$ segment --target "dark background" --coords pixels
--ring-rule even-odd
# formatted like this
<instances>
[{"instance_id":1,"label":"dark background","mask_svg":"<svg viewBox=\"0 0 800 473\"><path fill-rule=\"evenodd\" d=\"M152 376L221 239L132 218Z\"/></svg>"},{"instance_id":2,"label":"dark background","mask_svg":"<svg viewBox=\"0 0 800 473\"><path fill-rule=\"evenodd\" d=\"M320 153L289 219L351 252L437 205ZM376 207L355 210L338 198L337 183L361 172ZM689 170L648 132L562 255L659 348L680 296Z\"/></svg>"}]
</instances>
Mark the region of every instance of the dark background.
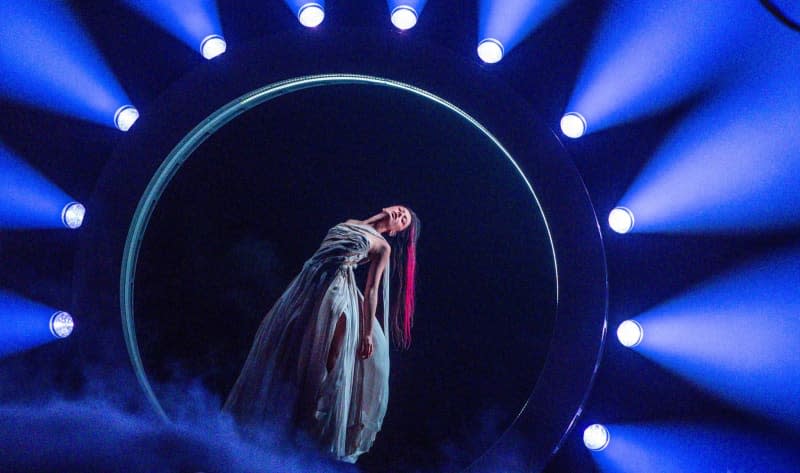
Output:
<instances>
[{"instance_id":1,"label":"dark background","mask_svg":"<svg viewBox=\"0 0 800 473\"><path fill-rule=\"evenodd\" d=\"M596 469L580 440L583 427L597 420L636 421L668 419L724 422L759 433L773 442L792 442L796 435L755 416L745 414L614 343L609 343L591 398L578 425L546 471L555 472L587 472ZM603 225L611 291L609 321L610 327L749 257L797 242L798 231L741 236L709 237L638 235L634 238L615 235ZM567 101L606 1L574 1L542 25L497 66L482 66L486 74L519 93L544 120L556 126ZM117 2L69 2L133 100L145 112L156 103L163 90L195 67L214 67L185 46ZM118 131L53 115L8 102L0 102L0 139L76 199L87 201L112 150L124 139ZM133 397L141 396L122 359L113 370L87 367L84 361L102 359L106 348L103 339L80 343L80 321L74 337L0 361L0 398L9 403L53 397L76 398L91 390L98 377L121 378ZM583 176L599 215L606 215L671 128L692 108L686 103L654 117L565 143ZM0 234L0 286L59 308L73 306L71 273L80 262L73 258L82 233L59 231L5 231ZM276 255L260 263L279 287L318 242L329 225L346 218L364 218L388 199L407 199L412 208L425 208L418 195L386 194L382 191L373 201L353 200L350 206L339 198L309 211L315 229L303 233L303 246L291 257L268 229L274 224L232 222L228 228L244 257L231 248L231 261L259 262L248 253L254 245L259 253ZM455 55L475 62L477 2L443 0L429 2L417 26L409 35L450 50ZM219 0L220 14L229 47L277 32L300 31L300 27L281 1ZM402 41L404 36L390 31L384 2L336 2L322 27L328 31L384 24L391 41ZM446 218L444 208L459 201L453 198L437 211L419 211L426 225L422 238L420 304L431 304L432 282L424 276L433 257L437 220ZM401 366L421 366L410 359L426 350L425 323L442 320L420 314L415 350L400 355L394 383L404 376ZM215 302L244 312L269 301L225 301L221 295ZM224 390L222 371L205 373L214 389ZM162 356L180 360L192 347L177 347ZM210 320L200 318L198 332L208 333ZM253 275L243 266L235 275ZM116 324L118 313L103 315ZM212 156L235 156L227 150ZM187 176L195 165L195 158L186 168Z\"/></svg>"},{"instance_id":2,"label":"dark background","mask_svg":"<svg viewBox=\"0 0 800 473\"><path fill-rule=\"evenodd\" d=\"M242 366L261 318L317 247L329 227L348 218L363 219L398 201L412 207L423 221L418 254L418 294L413 347L407 352L392 349L389 410L376 444L358 463L367 471L404 470L457 470L483 452L520 412L536 380L550 342L555 312L555 276L551 246L543 219L528 188L511 163L484 134L450 110L407 92L367 85L339 85L300 91L270 101L236 118L201 145L181 169L158 204L143 241L135 283L137 332L147 372L164 382L176 374L200 379L212 393L224 399ZM363 284L366 266L357 271ZM397 457L397 444L408 453Z\"/></svg>"}]
</instances>

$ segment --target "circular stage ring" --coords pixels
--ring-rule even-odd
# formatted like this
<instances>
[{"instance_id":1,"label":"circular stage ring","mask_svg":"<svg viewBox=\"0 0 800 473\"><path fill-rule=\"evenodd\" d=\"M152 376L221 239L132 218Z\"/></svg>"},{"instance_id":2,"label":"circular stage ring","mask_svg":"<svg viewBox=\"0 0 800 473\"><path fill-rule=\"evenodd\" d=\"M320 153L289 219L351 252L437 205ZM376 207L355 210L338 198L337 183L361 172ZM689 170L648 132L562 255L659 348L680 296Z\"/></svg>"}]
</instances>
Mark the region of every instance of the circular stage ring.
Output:
<instances>
[{"instance_id":1,"label":"circular stage ring","mask_svg":"<svg viewBox=\"0 0 800 473\"><path fill-rule=\"evenodd\" d=\"M508 430L471 466L470 471L493 471L501 464L505 470L541 471L576 422L593 383L605 341L607 304L607 274L602 238L591 201L580 176L554 132L539 119L529 105L476 61L467 61L430 44L386 31L355 30L347 32L299 31L233 49L213 62L205 63L170 87L153 107L142 110L142 118L132 132L125 135L106 166L88 203L94 217L79 250L74 281L78 312L102 314L120 310L119 302L134 285L135 265L125 270L132 278L121 276L127 235L146 187L166 157L189 131L233 99L270 84L278 84L290 78L344 74L351 77L373 76L395 83L411 84L416 89L454 105L483 126L514 159L535 193L549 227L557 264L559 296L555 326L545 365L522 410ZM280 49L269 49L265 44L280 45ZM537 141L535 137L549 136L553 139ZM120 290L121 277L126 287Z\"/></svg>"},{"instance_id":2,"label":"circular stage ring","mask_svg":"<svg viewBox=\"0 0 800 473\"><path fill-rule=\"evenodd\" d=\"M227 104L197 125L167 156L150 181L136 208L127 237L123 255L120 282L120 303L125 341L138 381L156 412L165 420L169 419L153 390L143 366L136 335L134 308L134 280L140 248L151 216L158 202L172 179L197 148L217 131L248 110L281 96L311 88L335 85L367 85L398 89L427 99L455 113L481 131L506 157L516 169L536 202L539 212L543 215L554 263L556 295L558 300L558 269L552 237L549 233L546 217L533 188L511 155L491 133L473 118L452 104L434 95L410 85L395 81L376 77L351 74L327 74L289 79L278 83L268 85L244 95Z\"/></svg>"}]
</instances>

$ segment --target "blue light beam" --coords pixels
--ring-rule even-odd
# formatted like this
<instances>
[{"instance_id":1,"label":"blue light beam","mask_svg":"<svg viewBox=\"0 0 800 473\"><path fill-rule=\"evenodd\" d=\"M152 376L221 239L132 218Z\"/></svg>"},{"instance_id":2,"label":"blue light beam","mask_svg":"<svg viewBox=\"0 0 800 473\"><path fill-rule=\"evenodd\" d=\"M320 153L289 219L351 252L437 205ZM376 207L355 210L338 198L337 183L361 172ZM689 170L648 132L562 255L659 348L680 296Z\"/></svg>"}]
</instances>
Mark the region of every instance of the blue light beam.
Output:
<instances>
[{"instance_id":1,"label":"blue light beam","mask_svg":"<svg viewBox=\"0 0 800 473\"><path fill-rule=\"evenodd\" d=\"M800 31L800 4L795 0L772 0L766 1L761 0L760 3L771 11L771 12L775 18L786 26L792 28L796 31Z\"/></svg>"},{"instance_id":2,"label":"blue light beam","mask_svg":"<svg viewBox=\"0 0 800 473\"><path fill-rule=\"evenodd\" d=\"M198 53L202 53L202 42L208 37L214 35L223 36L216 0L123 0L129 7L154 23Z\"/></svg>"},{"instance_id":3,"label":"blue light beam","mask_svg":"<svg viewBox=\"0 0 800 473\"><path fill-rule=\"evenodd\" d=\"M761 435L730 426L706 425L695 425L683 423L655 423L628 425L607 425L613 439L604 451L592 452L593 459L605 473L633 473L648 472L671 473L700 472L755 472L788 473L795 472L800 457L785 444L766 439Z\"/></svg>"},{"instance_id":4,"label":"blue light beam","mask_svg":"<svg viewBox=\"0 0 800 473\"><path fill-rule=\"evenodd\" d=\"M54 314L60 312L42 304L25 299L8 291L0 290L0 358L19 353L62 338L51 331L51 320Z\"/></svg>"},{"instance_id":5,"label":"blue light beam","mask_svg":"<svg viewBox=\"0 0 800 473\"><path fill-rule=\"evenodd\" d=\"M741 408L794 427L800 427L800 307L800 249L776 253L738 268L636 317L646 334L634 350L711 393Z\"/></svg>"},{"instance_id":6,"label":"blue light beam","mask_svg":"<svg viewBox=\"0 0 800 473\"><path fill-rule=\"evenodd\" d=\"M120 106L131 103L126 94L75 17L64 3L44 0L16 0L0 2L0 45L0 95L10 100L107 126L114 127L114 114Z\"/></svg>"},{"instance_id":7,"label":"blue light beam","mask_svg":"<svg viewBox=\"0 0 800 473\"><path fill-rule=\"evenodd\" d=\"M687 117L665 140L625 194L619 204L631 209L636 218L635 232L684 233L739 233L795 227L800 225L800 77L800 56L786 52L800 49L800 36L772 21L773 34L761 50L761 57L741 70L729 85Z\"/></svg>"},{"instance_id":8,"label":"blue light beam","mask_svg":"<svg viewBox=\"0 0 800 473\"><path fill-rule=\"evenodd\" d=\"M569 0L480 0L478 39L493 38L498 40L503 46L505 56L545 20L566 4Z\"/></svg>"},{"instance_id":9,"label":"blue light beam","mask_svg":"<svg viewBox=\"0 0 800 473\"><path fill-rule=\"evenodd\" d=\"M613 2L603 20L565 112L577 112L586 118L588 132L595 132L658 112L695 94L737 61L756 30L752 16L765 16L758 3L747 0L732 0L727 2L684 0L665 2L658 0L641 0L634 2Z\"/></svg>"},{"instance_id":10,"label":"blue light beam","mask_svg":"<svg viewBox=\"0 0 800 473\"><path fill-rule=\"evenodd\" d=\"M65 224L62 218L62 213L67 205L74 202L72 198L28 165L0 142L0 228L7 229L30 229L37 228L46 229L63 228Z\"/></svg>"}]
</instances>

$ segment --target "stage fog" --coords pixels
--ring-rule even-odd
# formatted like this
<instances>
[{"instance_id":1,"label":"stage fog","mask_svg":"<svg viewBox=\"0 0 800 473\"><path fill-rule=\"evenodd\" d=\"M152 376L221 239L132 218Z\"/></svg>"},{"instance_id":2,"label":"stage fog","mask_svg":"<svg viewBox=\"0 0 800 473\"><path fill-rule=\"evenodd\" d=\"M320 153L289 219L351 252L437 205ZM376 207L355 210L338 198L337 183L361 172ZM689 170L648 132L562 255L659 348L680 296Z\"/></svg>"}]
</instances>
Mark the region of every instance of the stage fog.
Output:
<instances>
[{"instance_id":1,"label":"stage fog","mask_svg":"<svg viewBox=\"0 0 800 473\"><path fill-rule=\"evenodd\" d=\"M400 203L414 209L423 225L417 252L417 300L412 346L405 352L392 347L388 412L372 448L356 465L366 471L458 471L479 457L515 419L534 386L550 342L556 305L556 280L552 249L544 220L526 183L514 165L481 130L445 107L404 91L366 85L337 85L300 91L270 101L234 119L203 143L180 169L157 205L144 237L135 280L136 331L145 370L156 386L174 379L197 379L221 404L237 378L262 318L319 245L329 228L348 219L365 219L387 206ZM362 290L367 265L355 271Z\"/></svg>"}]
</instances>

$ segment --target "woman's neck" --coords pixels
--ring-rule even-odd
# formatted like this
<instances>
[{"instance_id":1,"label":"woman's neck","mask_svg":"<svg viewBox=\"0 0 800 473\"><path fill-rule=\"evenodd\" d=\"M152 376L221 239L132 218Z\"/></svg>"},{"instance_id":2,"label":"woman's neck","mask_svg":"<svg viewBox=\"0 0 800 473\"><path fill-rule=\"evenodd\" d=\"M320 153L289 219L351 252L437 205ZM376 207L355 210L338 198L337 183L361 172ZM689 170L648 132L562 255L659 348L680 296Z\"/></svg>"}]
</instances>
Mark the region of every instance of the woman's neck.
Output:
<instances>
[{"instance_id":1,"label":"woman's neck","mask_svg":"<svg viewBox=\"0 0 800 473\"><path fill-rule=\"evenodd\" d=\"M385 213L381 212L369 218L363 222L364 224L371 225L377 232L382 234L388 232L387 225L387 216Z\"/></svg>"}]
</instances>

